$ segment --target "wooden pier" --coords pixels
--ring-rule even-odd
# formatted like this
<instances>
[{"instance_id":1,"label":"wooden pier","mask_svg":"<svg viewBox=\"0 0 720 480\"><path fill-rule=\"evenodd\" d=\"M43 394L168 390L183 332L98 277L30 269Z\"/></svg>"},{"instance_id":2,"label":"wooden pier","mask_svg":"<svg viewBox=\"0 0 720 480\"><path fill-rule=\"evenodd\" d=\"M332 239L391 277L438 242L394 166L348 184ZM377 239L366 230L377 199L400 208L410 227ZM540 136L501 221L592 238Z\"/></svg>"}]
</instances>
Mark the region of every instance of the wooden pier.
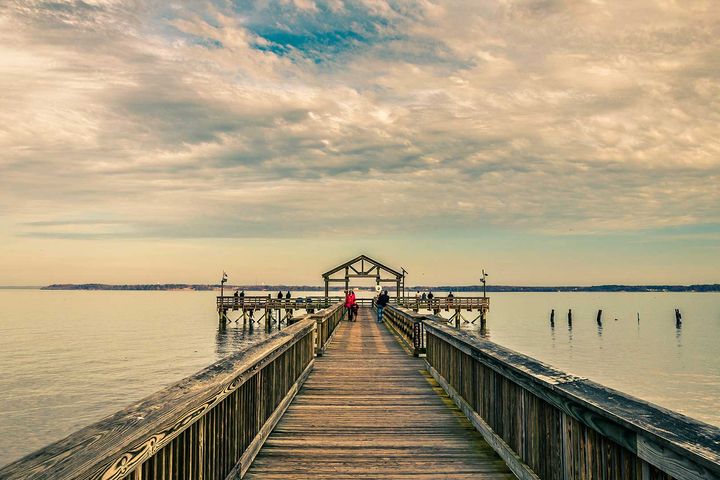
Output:
<instances>
[{"instance_id":1,"label":"wooden pier","mask_svg":"<svg viewBox=\"0 0 720 480\"><path fill-rule=\"evenodd\" d=\"M342 301L345 297L337 296L311 296L299 298L274 298L270 296L225 296L216 297L216 307L219 314L220 322L264 323L268 328L275 324L288 324L295 314L304 313L312 313ZM435 315L440 315L444 312L450 312L449 321L458 326L462 323L474 323L479 320L484 327L486 315L489 310L489 297L468 297L442 297L429 299L425 298L407 297L391 298L389 304L410 309L416 312L424 311L431 312ZM374 298L357 298L356 303L362 307L374 307ZM474 312L474 318L470 319L464 317L462 312ZM234 321L228 314L235 311L239 312L238 316Z\"/></svg>"},{"instance_id":2,"label":"wooden pier","mask_svg":"<svg viewBox=\"0 0 720 480\"><path fill-rule=\"evenodd\" d=\"M343 322L322 359L317 359L311 375L268 439L247 473L249 479L284 479L401 478L510 479L514 477L503 462L426 371L424 362L411 356L382 324L377 323L370 308L362 308L357 322Z\"/></svg>"},{"instance_id":3,"label":"wooden pier","mask_svg":"<svg viewBox=\"0 0 720 480\"><path fill-rule=\"evenodd\" d=\"M359 322L343 322L345 309L340 301L319 311L294 318L286 328L121 411L0 469L1 480L40 479L220 480L242 478L454 478L545 480L720 480L720 429L567 373L449 325L447 319L392 305L385 308L385 324L375 324L372 306L361 307Z\"/></svg>"}]
</instances>

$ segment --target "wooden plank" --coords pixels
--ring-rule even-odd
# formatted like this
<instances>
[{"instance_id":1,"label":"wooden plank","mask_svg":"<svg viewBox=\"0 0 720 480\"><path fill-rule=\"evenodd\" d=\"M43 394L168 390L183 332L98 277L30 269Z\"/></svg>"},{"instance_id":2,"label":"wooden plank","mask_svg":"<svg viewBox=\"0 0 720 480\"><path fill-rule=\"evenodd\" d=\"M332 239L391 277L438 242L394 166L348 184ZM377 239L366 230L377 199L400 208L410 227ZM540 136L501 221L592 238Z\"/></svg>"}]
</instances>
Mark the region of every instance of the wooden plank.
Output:
<instances>
[{"instance_id":1,"label":"wooden plank","mask_svg":"<svg viewBox=\"0 0 720 480\"><path fill-rule=\"evenodd\" d=\"M358 322L342 322L324 356L316 359L313 371L265 443L244 478L451 478L510 479L515 478L505 464L425 370L423 362L407 354L389 331L375 320L375 314L368 308L361 308Z\"/></svg>"},{"instance_id":2,"label":"wooden plank","mask_svg":"<svg viewBox=\"0 0 720 480\"><path fill-rule=\"evenodd\" d=\"M639 457L646 462L659 468L676 478L686 480L714 480L720 478L716 471L714 472L695 462L689 462L686 456L680 455L676 452L668 448L662 446L643 436L638 436L637 452Z\"/></svg>"}]
</instances>

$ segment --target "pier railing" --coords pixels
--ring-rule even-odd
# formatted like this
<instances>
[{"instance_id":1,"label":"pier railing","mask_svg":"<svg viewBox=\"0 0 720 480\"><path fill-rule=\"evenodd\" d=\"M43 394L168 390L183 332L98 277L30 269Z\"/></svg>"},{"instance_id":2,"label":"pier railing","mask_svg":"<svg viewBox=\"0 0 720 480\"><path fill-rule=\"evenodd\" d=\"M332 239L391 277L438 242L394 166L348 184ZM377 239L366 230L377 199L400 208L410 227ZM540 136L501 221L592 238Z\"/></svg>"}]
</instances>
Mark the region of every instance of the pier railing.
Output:
<instances>
[{"instance_id":1,"label":"pier railing","mask_svg":"<svg viewBox=\"0 0 720 480\"><path fill-rule=\"evenodd\" d=\"M489 297L435 297L431 299L426 299L410 297L405 297L396 300L391 298L391 304L415 310L423 309L432 311L447 310L467 310L471 311L476 310L489 310Z\"/></svg>"},{"instance_id":2,"label":"pier railing","mask_svg":"<svg viewBox=\"0 0 720 480\"><path fill-rule=\"evenodd\" d=\"M325 308L344 301L344 296L313 296L294 298L282 298L263 296L230 296L226 295L216 297L217 311L235 310L290 309L302 309L315 310ZM426 299L411 297L390 297L390 304L416 310L424 309L432 311L451 310L489 310L489 299L485 297L438 297L430 299ZM372 306L373 298L356 298L356 303L361 306Z\"/></svg>"},{"instance_id":3,"label":"pier railing","mask_svg":"<svg viewBox=\"0 0 720 480\"><path fill-rule=\"evenodd\" d=\"M315 351L318 356L322 356L338 325L345 316L346 310L341 302L337 304L310 316L317 321L317 329Z\"/></svg>"},{"instance_id":4,"label":"pier railing","mask_svg":"<svg viewBox=\"0 0 720 480\"><path fill-rule=\"evenodd\" d=\"M104 479L161 480L179 478L210 479L235 478L244 474L263 443L310 372L317 346L315 337L318 325L333 325L341 309L335 308L323 313L330 319L328 323L316 316L307 316L258 344L244 349L173 385L150 396L119 412L77 432L0 470L0 479ZM323 345L328 341L323 332Z\"/></svg>"},{"instance_id":5,"label":"pier railing","mask_svg":"<svg viewBox=\"0 0 720 480\"><path fill-rule=\"evenodd\" d=\"M720 429L689 418L582 378L570 375L523 355L451 327L431 316L423 321L426 334L428 370L520 479L670 479L695 480L720 478Z\"/></svg>"},{"instance_id":6,"label":"pier railing","mask_svg":"<svg viewBox=\"0 0 720 480\"><path fill-rule=\"evenodd\" d=\"M426 351L424 327L423 321L426 317L411 311L390 306L383 310L383 320L394 329L413 352L414 356L418 356Z\"/></svg>"},{"instance_id":7,"label":"pier railing","mask_svg":"<svg viewBox=\"0 0 720 480\"><path fill-rule=\"evenodd\" d=\"M312 297L286 298L280 298L264 296L225 296L216 296L217 311L240 310L286 309L297 310L301 309L314 310L326 308L336 303L340 302L344 299L338 296L332 297Z\"/></svg>"}]
</instances>

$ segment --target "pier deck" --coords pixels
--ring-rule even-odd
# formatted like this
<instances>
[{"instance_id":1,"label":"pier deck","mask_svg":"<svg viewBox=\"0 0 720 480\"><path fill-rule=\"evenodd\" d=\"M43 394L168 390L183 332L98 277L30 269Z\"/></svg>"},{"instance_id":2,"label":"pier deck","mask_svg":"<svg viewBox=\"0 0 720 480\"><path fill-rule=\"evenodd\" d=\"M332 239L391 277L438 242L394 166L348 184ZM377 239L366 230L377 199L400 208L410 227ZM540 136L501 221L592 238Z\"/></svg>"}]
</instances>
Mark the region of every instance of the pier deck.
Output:
<instances>
[{"instance_id":1,"label":"pier deck","mask_svg":"<svg viewBox=\"0 0 720 480\"><path fill-rule=\"evenodd\" d=\"M256 457L245 478L254 479L291 478L437 478L515 479L504 463L426 371L424 362L407 354L386 327L376 323L371 308L361 308L358 322L342 322L323 357L317 359L312 373Z\"/></svg>"}]
</instances>

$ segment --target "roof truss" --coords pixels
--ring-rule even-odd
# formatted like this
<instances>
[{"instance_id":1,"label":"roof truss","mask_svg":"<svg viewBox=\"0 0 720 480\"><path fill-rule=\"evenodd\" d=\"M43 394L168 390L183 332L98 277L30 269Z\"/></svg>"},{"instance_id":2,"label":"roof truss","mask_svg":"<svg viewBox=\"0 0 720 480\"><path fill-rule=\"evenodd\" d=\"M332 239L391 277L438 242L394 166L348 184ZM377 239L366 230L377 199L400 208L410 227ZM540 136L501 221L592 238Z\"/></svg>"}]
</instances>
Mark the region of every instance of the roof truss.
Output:
<instances>
[{"instance_id":1,"label":"roof truss","mask_svg":"<svg viewBox=\"0 0 720 480\"><path fill-rule=\"evenodd\" d=\"M383 272L388 273L396 278L393 281L401 279L403 274L365 255L361 255L326 272L322 275L326 280L330 280L329 277L338 272L344 271L348 277L363 278L380 278ZM382 279L385 281L388 279Z\"/></svg>"}]
</instances>

